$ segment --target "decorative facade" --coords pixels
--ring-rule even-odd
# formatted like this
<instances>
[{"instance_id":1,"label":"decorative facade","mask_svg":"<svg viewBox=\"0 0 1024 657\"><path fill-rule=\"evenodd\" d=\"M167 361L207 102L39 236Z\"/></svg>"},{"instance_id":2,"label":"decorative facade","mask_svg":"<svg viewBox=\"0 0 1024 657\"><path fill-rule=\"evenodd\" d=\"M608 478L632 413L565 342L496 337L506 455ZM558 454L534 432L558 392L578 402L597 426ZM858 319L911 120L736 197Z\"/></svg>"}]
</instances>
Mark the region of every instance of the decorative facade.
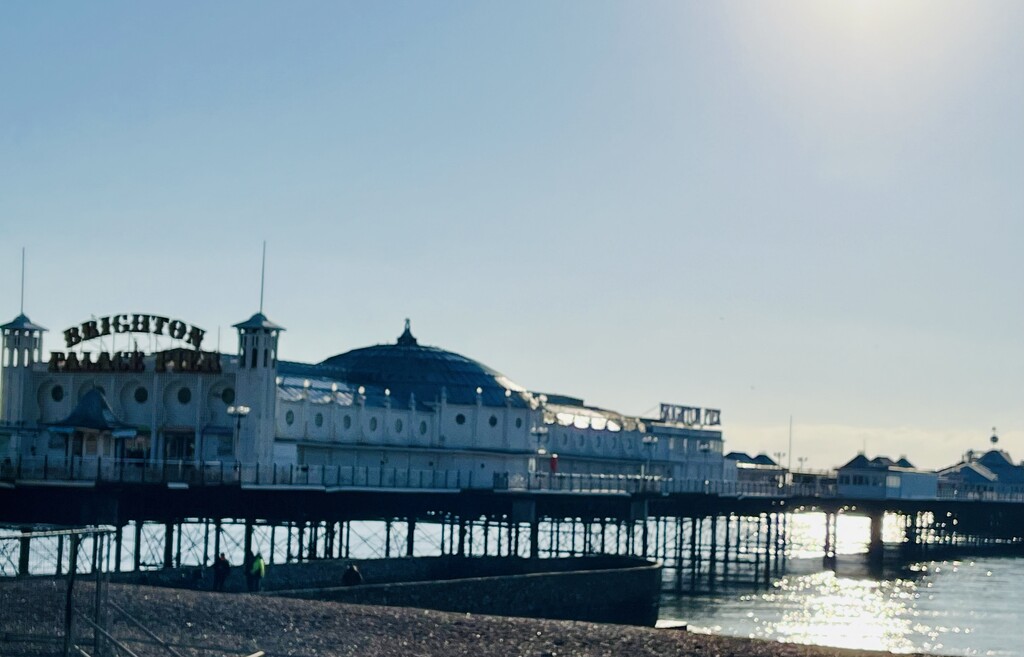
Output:
<instances>
[{"instance_id":1,"label":"decorative facade","mask_svg":"<svg viewBox=\"0 0 1024 657\"><path fill-rule=\"evenodd\" d=\"M657 418L634 417L586 405L580 398L531 391L481 363L444 349L419 344L408 323L395 343L355 349L314 364L280 361L279 341L285 329L259 313L237 325L239 347L233 355L203 350L205 331L180 320L149 314L122 314L94 319L63 331L61 349L43 352L44 329L22 315L2 327L3 357L0 379L0 459L68 466L75 460L111 459L134 462L256 468L258 482L275 476L279 468L330 471L352 483L455 475L464 487L506 486L517 477L579 475L713 481L725 479L719 413L715 410L664 404Z\"/></svg>"}]
</instances>

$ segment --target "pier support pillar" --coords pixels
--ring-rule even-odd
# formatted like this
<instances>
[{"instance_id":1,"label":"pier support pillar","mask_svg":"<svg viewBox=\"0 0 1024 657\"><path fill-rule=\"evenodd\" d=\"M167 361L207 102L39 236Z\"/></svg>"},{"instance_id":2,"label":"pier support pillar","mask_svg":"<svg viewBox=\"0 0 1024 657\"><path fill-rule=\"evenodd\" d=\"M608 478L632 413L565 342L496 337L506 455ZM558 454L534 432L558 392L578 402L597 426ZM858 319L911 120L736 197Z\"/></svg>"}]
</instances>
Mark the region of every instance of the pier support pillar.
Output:
<instances>
[{"instance_id":1,"label":"pier support pillar","mask_svg":"<svg viewBox=\"0 0 1024 657\"><path fill-rule=\"evenodd\" d=\"M163 568L168 569L173 568L174 546L174 526L172 522L167 522L165 525L165 534L163 562Z\"/></svg>"},{"instance_id":2,"label":"pier support pillar","mask_svg":"<svg viewBox=\"0 0 1024 657\"><path fill-rule=\"evenodd\" d=\"M825 526L824 549L823 563L824 567L834 570L836 565L835 540L837 516L835 512L825 511Z\"/></svg>"},{"instance_id":3,"label":"pier support pillar","mask_svg":"<svg viewBox=\"0 0 1024 657\"><path fill-rule=\"evenodd\" d=\"M30 553L30 546L29 529L22 529L22 536L19 540L19 556L18 577L24 577L29 575Z\"/></svg>"},{"instance_id":4,"label":"pier support pillar","mask_svg":"<svg viewBox=\"0 0 1024 657\"><path fill-rule=\"evenodd\" d=\"M883 512L872 512L870 516L870 538L868 548L868 552L869 560L874 563L881 563L883 556L882 525L883 523Z\"/></svg>"},{"instance_id":5,"label":"pier support pillar","mask_svg":"<svg viewBox=\"0 0 1024 657\"><path fill-rule=\"evenodd\" d=\"M416 526L416 521L414 517L408 517L407 522L406 549L406 556L410 557L414 556L414 538Z\"/></svg>"},{"instance_id":6,"label":"pier support pillar","mask_svg":"<svg viewBox=\"0 0 1024 657\"><path fill-rule=\"evenodd\" d=\"M466 521L461 517L459 518L458 545L458 550L457 552L458 556L466 556L466 548L467 530Z\"/></svg>"}]
</instances>

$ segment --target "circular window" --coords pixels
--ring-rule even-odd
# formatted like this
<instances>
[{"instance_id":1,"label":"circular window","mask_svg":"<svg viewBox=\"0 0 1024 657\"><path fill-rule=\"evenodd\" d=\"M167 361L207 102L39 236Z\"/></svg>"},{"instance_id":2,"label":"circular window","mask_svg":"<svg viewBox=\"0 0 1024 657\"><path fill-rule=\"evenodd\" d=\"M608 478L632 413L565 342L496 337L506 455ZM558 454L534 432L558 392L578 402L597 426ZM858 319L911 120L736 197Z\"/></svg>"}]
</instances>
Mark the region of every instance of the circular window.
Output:
<instances>
[{"instance_id":1,"label":"circular window","mask_svg":"<svg viewBox=\"0 0 1024 657\"><path fill-rule=\"evenodd\" d=\"M64 396L64 388L60 385L55 385L51 390L51 397L55 402L59 402L63 400Z\"/></svg>"},{"instance_id":2,"label":"circular window","mask_svg":"<svg viewBox=\"0 0 1024 657\"><path fill-rule=\"evenodd\" d=\"M401 419L397 419L395 423L395 429L396 433L401 433L403 429L403 423Z\"/></svg>"},{"instance_id":3,"label":"circular window","mask_svg":"<svg viewBox=\"0 0 1024 657\"><path fill-rule=\"evenodd\" d=\"M292 425L294 422L294 412L290 410L286 412L285 420L288 425Z\"/></svg>"},{"instance_id":4,"label":"circular window","mask_svg":"<svg viewBox=\"0 0 1024 657\"><path fill-rule=\"evenodd\" d=\"M191 392L189 388L184 387L179 390L177 396L179 402L183 405L187 405L191 400Z\"/></svg>"},{"instance_id":5,"label":"circular window","mask_svg":"<svg viewBox=\"0 0 1024 657\"><path fill-rule=\"evenodd\" d=\"M317 413L315 417L315 425L318 427L322 427L324 419L323 418L323 414L321 413Z\"/></svg>"},{"instance_id":6,"label":"circular window","mask_svg":"<svg viewBox=\"0 0 1024 657\"><path fill-rule=\"evenodd\" d=\"M515 421L515 426L517 429L522 427L522 418L517 418Z\"/></svg>"},{"instance_id":7,"label":"circular window","mask_svg":"<svg viewBox=\"0 0 1024 657\"><path fill-rule=\"evenodd\" d=\"M455 420L458 425L462 425L466 422L466 417L462 414L461 413L457 415L456 416Z\"/></svg>"},{"instance_id":8,"label":"circular window","mask_svg":"<svg viewBox=\"0 0 1024 657\"><path fill-rule=\"evenodd\" d=\"M343 418L343 426L346 430L351 428L352 421L351 416L347 415L346 414Z\"/></svg>"},{"instance_id":9,"label":"circular window","mask_svg":"<svg viewBox=\"0 0 1024 657\"><path fill-rule=\"evenodd\" d=\"M140 386L135 389L134 394L134 398L136 402L140 404L144 404L148 399L148 390L144 387Z\"/></svg>"},{"instance_id":10,"label":"circular window","mask_svg":"<svg viewBox=\"0 0 1024 657\"><path fill-rule=\"evenodd\" d=\"M376 417L370 419L369 427L371 432L376 431L378 426L378 421Z\"/></svg>"},{"instance_id":11,"label":"circular window","mask_svg":"<svg viewBox=\"0 0 1024 657\"><path fill-rule=\"evenodd\" d=\"M421 421L419 427L419 432L421 435L425 435L427 431L427 424L425 421Z\"/></svg>"},{"instance_id":12,"label":"circular window","mask_svg":"<svg viewBox=\"0 0 1024 657\"><path fill-rule=\"evenodd\" d=\"M224 389L221 395L221 399L226 405L230 405L234 403L235 399L235 390L229 387Z\"/></svg>"},{"instance_id":13,"label":"circular window","mask_svg":"<svg viewBox=\"0 0 1024 657\"><path fill-rule=\"evenodd\" d=\"M498 421L495 415L490 416L490 417L488 422L491 427L495 427L497 425Z\"/></svg>"}]
</instances>

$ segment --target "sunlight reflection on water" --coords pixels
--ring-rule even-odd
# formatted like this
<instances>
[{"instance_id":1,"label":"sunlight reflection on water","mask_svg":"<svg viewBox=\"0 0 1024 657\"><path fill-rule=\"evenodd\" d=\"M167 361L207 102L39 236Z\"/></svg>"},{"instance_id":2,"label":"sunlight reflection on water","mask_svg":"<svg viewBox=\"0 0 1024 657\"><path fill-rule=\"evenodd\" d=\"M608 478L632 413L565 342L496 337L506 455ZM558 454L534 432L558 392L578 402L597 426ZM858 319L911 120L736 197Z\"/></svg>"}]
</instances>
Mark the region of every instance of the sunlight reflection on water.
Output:
<instances>
[{"instance_id":1,"label":"sunlight reflection on water","mask_svg":"<svg viewBox=\"0 0 1024 657\"><path fill-rule=\"evenodd\" d=\"M860 529L856 523L839 525L840 532L847 531L839 540L840 554L838 573L819 569L821 552L814 544L823 531L810 513L806 518L795 517L790 529L795 554L816 557L795 566L767 590L692 596L664 596L662 618L686 621L693 631L847 648L956 655L1024 656L1019 634L1024 618L1024 559L1008 557L977 558L973 560L923 563L879 579L871 576L860 553L866 548L866 530L850 532L850 528Z\"/></svg>"}]
</instances>

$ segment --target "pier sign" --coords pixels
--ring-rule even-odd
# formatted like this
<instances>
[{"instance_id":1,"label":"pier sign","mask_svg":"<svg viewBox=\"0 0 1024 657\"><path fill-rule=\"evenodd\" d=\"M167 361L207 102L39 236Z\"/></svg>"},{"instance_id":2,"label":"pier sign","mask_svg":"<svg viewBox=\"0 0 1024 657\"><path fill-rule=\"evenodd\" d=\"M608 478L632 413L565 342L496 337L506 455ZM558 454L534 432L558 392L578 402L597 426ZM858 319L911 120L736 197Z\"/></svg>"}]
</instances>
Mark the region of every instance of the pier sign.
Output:
<instances>
[{"instance_id":1,"label":"pier sign","mask_svg":"<svg viewBox=\"0 0 1024 657\"><path fill-rule=\"evenodd\" d=\"M221 373L220 353L206 352L199 349L207 331L180 320L158 315L135 313L113 315L92 319L67 329L63 333L67 349L71 349L86 342L109 335L140 333L169 337L180 342L183 346L155 353L154 372ZM94 354L85 351L51 352L48 371L61 373L80 372L145 372L144 352L136 350Z\"/></svg>"},{"instance_id":2,"label":"pier sign","mask_svg":"<svg viewBox=\"0 0 1024 657\"><path fill-rule=\"evenodd\" d=\"M680 423L689 426L720 426L720 410L661 403L660 408L660 421Z\"/></svg>"},{"instance_id":3,"label":"pier sign","mask_svg":"<svg viewBox=\"0 0 1024 657\"><path fill-rule=\"evenodd\" d=\"M112 334L135 333L146 333L160 336L165 335L178 340L183 340L198 350L207 331L178 320L162 316L143 314L119 314L86 321L79 326L70 327L64 331L66 345L69 349L83 342Z\"/></svg>"}]
</instances>

